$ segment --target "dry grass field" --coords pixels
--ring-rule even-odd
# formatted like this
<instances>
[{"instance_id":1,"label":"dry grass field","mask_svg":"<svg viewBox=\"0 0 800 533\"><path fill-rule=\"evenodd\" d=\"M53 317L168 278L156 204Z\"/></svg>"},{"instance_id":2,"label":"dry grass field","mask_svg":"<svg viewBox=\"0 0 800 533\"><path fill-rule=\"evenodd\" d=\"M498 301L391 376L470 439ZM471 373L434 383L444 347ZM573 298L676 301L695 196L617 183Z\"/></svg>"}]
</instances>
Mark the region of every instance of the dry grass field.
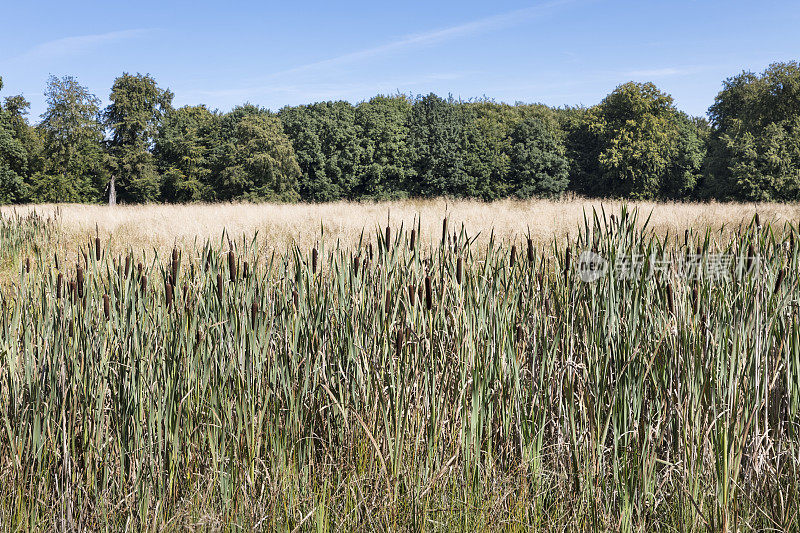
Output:
<instances>
[{"instance_id":1,"label":"dry grass field","mask_svg":"<svg viewBox=\"0 0 800 533\"><path fill-rule=\"evenodd\" d=\"M1 207L0 213L7 215L14 212L23 215L34 211L45 216L59 215L64 242L84 244L98 232L105 245L118 254L131 248L135 251L157 249L161 257L176 245L181 247L208 240L219 243L225 229L231 238L258 236L259 242L266 250L284 251L293 244L305 249L319 242L322 228L327 243L339 242L345 247L356 246L363 230L368 236L388 222L395 227L410 227L418 218L421 223L423 243L433 242L440 238L442 219L447 216L451 228L458 231L463 223L468 235L485 244L493 230L499 241L522 241L529 233L535 241L542 243L574 233L583 220L584 213L591 214L593 208L603 208L607 214L618 213L621 205L619 201L573 199L561 201L534 200L530 201L507 200L491 203L466 200L449 201L438 199L367 203L340 202L323 204L217 204L106 206L98 205L54 204ZM800 220L800 204L657 203L640 202L627 204L638 208L643 218L652 213L649 226L659 234L682 235L685 229L731 230L749 221L757 211L762 220L780 229L785 222Z\"/></svg>"}]
</instances>

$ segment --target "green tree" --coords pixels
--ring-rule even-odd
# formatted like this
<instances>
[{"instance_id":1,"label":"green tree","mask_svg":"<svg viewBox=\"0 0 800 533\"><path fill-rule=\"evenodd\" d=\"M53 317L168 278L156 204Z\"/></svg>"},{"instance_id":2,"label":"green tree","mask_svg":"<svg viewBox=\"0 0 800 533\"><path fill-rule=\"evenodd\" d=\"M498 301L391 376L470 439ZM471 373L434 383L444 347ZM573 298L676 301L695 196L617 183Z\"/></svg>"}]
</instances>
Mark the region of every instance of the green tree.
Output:
<instances>
[{"instance_id":1,"label":"green tree","mask_svg":"<svg viewBox=\"0 0 800 533\"><path fill-rule=\"evenodd\" d=\"M392 97L378 96L357 105L355 111L355 124L359 137L361 160L357 167L358 196L363 198L384 199L399 198L407 195L409 177L411 172L411 155L409 145L408 119L411 109L411 104L404 94Z\"/></svg>"},{"instance_id":2,"label":"green tree","mask_svg":"<svg viewBox=\"0 0 800 533\"><path fill-rule=\"evenodd\" d=\"M704 191L706 195L724 199L760 201L779 200L797 201L800 197L800 150L798 139L800 135L800 62L773 63L760 76L746 71L726 80L709 111L712 128L709 141L709 151L706 166Z\"/></svg>"},{"instance_id":3,"label":"green tree","mask_svg":"<svg viewBox=\"0 0 800 533\"><path fill-rule=\"evenodd\" d=\"M689 118L676 109L670 96L660 91L651 83L639 83L629 82L618 87L599 104L590 110L588 118L589 131L597 135L599 187L592 187L606 195L643 199L680 196L689 193L693 188L699 175L703 156L703 148Z\"/></svg>"},{"instance_id":4,"label":"green tree","mask_svg":"<svg viewBox=\"0 0 800 533\"><path fill-rule=\"evenodd\" d=\"M169 202L189 202L213 199L214 169L221 139L221 115L208 110L204 105L184 107L170 111L166 114L163 125L156 140L154 152L163 178L162 187L162 197Z\"/></svg>"},{"instance_id":5,"label":"green tree","mask_svg":"<svg viewBox=\"0 0 800 533\"><path fill-rule=\"evenodd\" d=\"M263 200L293 202L299 199L297 188L301 173L291 141L284 132L280 119L266 111L249 105L237 108L222 118L222 129L224 142L219 146L217 153L219 159L217 163L219 170L215 189L219 199L231 200L235 199L255 201Z\"/></svg>"},{"instance_id":6,"label":"green tree","mask_svg":"<svg viewBox=\"0 0 800 533\"><path fill-rule=\"evenodd\" d=\"M357 194L357 168L361 159L359 137L355 122L355 109L350 103L343 101L324 102L281 109L278 115L283 125L284 130L291 140L302 174L298 186L300 196L303 200L318 201L331 201L341 199L353 199Z\"/></svg>"},{"instance_id":7,"label":"green tree","mask_svg":"<svg viewBox=\"0 0 800 533\"><path fill-rule=\"evenodd\" d=\"M105 155L102 143L103 137L102 127L99 121L100 100L70 76L59 78L50 76L45 93L48 106L38 127L42 135L44 166L43 171L34 176L34 196L39 201L95 202L101 200L107 177Z\"/></svg>"},{"instance_id":8,"label":"green tree","mask_svg":"<svg viewBox=\"0 0 800 533\"><path fill-rule=\"evenodd\" d=\"M472 117L472 110L466 106L460 105L450 97L446 100L433 94L417 98L413 104L409 120L409 133L412 152L414 175L414 184L410 191L413 194L429 197L447 195L462 197L475 196L475 180L468 174L466 156L468 140L467 127Z\"/></svg>"},{"instance_id":9,"label":"green tree","mask_svg":"<svg viewBox=\"0 0 800 533\"><path fill-rule=\"evenodd\" d=\"M0 203L16 203L28 200L30 195L29 179L31 174L38 170L40 143L35 131L29 126L25 117L28 111L29 105L28 101L21 96L5 97L5 104L0 106ZM0 76L0 91L4 85Z\"/></svg>"},{"instance_id":10,"label":"green tree","mask_svg":"<svg viewBox=\"0 0 800 533\"><path fill-rule=\"evenodd\" d=\"M170 91L159 88L153 78L148 75L132 75L125 73L114 81L110 97L111 103L104 112L105 123L111 133L109 144L111 175L121 201L144 202L156 200L159 196L159 177L151 149L165 113L170 110L173 95Z\"/></svg>"},{"instance_id":11,"label":"green tree","mask_svg":"<svg viewBox=\"0 0 800 533\"><path fill-rule=\"evenodd\" d=\"M510 168L510 192L519 198L540 197L555 197L561 195L567 187L569 179L569 167L563 143L557 132L540 117L530 116L517 123L511 133Z\"/></svg>"}]
</instances>

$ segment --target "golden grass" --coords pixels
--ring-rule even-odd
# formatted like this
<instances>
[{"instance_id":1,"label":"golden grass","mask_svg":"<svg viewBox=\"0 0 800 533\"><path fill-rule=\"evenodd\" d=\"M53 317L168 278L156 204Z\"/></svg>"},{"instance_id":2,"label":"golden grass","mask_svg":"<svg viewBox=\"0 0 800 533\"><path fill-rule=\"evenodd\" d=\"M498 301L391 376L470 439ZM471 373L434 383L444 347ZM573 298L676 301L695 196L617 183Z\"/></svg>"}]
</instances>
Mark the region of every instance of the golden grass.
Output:
<instances>
[{"instance_id":1,"label":"golden grass","mask_svg":"<svg viewBox=\"0 0 800 533\"><path fill-rule=\"evenodd\" d=\"M492 230L499 240L522 240L529 230L535 240L545 242L576 232L585 212L591 215L592 207L604 207L606 214L619 213L620 201L574 199L558 201L537 200L525 201L505 200L491 203L469 200L435 199L369 203L341 202L321 204L216 204L109 206L79 204L7 206L0 208L0 213L7 215L14 211L23 214L34 210L43 215L51 215L59 210L64 242L69 246L85 243L94 238L96 227L104 244L116 252L129 248L136 250L158 250L161 255L175 245L187 246L198 240L220 240L225 229L232 238L251 237L257 233L260 243L268 249L281 251L294 244L307 248L320 240L322 227L329 246L338 240L344 246L356 245L363 229L370 237L376 228L385 226L388 220L394 226L413 224L415 218L421 218L423 243L440 240L442 218L448 216L450 230L458 230L463 223L469 235L478 237L478 242L486 242ZM800 220L800 204L661 203L647 202L629 202L628 206L639 206L643 219L652 212L650 226L658 232L682 235L685 229L730 230L751 219L757 211L762 221L782 227L785 222Z\"/></svg>"}]
</instances>

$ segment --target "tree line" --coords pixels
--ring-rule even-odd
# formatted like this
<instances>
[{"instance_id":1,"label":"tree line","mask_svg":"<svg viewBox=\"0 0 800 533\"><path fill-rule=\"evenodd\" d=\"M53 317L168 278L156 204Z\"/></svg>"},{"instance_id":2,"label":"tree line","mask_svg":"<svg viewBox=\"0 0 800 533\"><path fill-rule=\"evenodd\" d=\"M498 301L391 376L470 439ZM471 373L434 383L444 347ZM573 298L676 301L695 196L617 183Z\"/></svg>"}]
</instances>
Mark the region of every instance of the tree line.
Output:
<instances>
[{"instance_id":1,"label":"tree line","mask_svg":"<svg viewBox=\"0 0 800 533\"><path fill-rule=\"evenodd\" d=\"M275 112L248 103L225 113L199 106L172 107L173 94L148 75L124 73L114 81L107 106L73 77L49 77L45 93L48 108L35 126L28 122L29 103L21 96L8 96L0 105L0 203L107 201L110 187L121 202L273 201L294 202L449 196L485 199L557 197L569 191L588 196L623 198L764 201L800 201L800 63L775 63L759 74L744 72L727 79L705 118L691 117L677 109L671 97L651 83L623 83L595 106L553 108L539 104L506 104L485 100L464 101L436 96L381 95L354 105L343 100L285 107Z\"/></svg>"}]
</instances>

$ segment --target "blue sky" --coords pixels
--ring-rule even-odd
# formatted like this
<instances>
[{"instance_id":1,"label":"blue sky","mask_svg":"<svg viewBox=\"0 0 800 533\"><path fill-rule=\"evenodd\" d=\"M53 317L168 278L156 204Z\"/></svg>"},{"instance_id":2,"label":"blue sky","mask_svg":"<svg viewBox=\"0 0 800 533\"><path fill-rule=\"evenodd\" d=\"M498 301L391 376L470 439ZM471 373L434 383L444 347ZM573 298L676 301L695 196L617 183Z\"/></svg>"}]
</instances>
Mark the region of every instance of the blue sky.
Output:
<instances>
[{"instance_id":1,"label":"blue sky","mask_svg":"<svg viewBox=\"0 0 800 533\"><path fill-rule=\"evenodd\" d=\"M495 1L318 2L198 1L74 2L33 0L8 2L0 20L0 73L5 85L1 96L22 93L32 102L31 119L35 122L44 110L43 89L48 75L72 75L105 101L114 78L124 71L148 73L175 93L175 106L204 103L224 111L247 101L272 109L320 100L344 99L356 102L380 93L434 93L464 98L486 96L502 102L540 102L550 105L593 105L624 81L652 81L673 96L680 110L703 116L726 78L743 70L762 71L770 62L800 59L800 12L799 2L685 1L642 1L556 0L539 2Z\"/></svg>"}]
</instances>

